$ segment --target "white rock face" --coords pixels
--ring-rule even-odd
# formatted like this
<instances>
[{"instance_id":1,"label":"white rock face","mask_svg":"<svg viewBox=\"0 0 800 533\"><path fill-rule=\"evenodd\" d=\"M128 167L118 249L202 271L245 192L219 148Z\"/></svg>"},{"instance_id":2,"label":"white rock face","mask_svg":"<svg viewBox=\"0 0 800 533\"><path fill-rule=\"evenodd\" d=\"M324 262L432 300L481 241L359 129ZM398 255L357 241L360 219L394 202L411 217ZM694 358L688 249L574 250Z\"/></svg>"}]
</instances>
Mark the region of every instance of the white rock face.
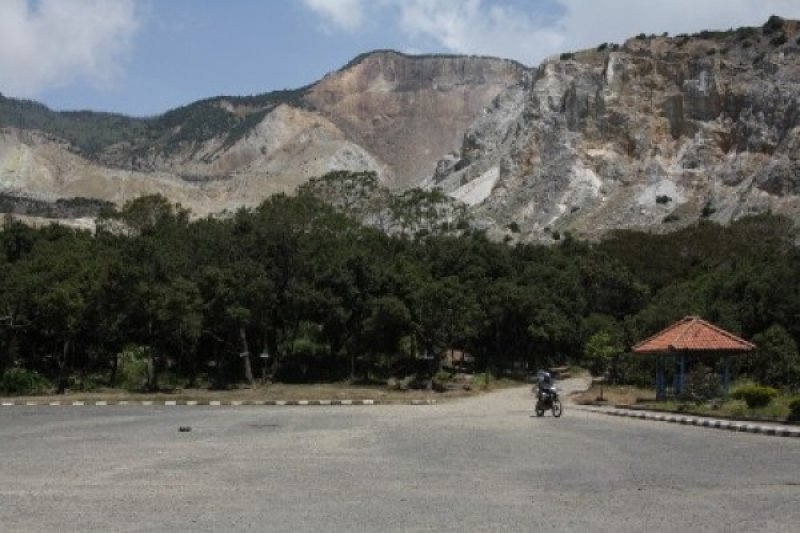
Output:
<instances>
[{"instance_id":1,"label":"white rock face","mask_svg":"<svg viewBox=\"0 0 800 533\"><path fill-rule=\"evenodd\" d=\"M499 167L493 167L485 172L480 176L455 190L450 193L452 197L471 207L479 204L489 197L499 177Z\"/></svg>"},{"instance_id":2,"label":"white rock face","mask_svg":"<svg viewBox=\"0 0 800 533\"><path fill-rule=\"evenodd\" d=\"M787 41L778 45L758 28L750 32L688 37L631 39L623 45L584 51L548 60L522 82L509 88L467 131L459 154L441 162L433 182L456 197L471 198L466 191L484 190L487 170L500 169L489 196L480 195L481 202L471 204L477 217L501 231L513 221L522 229L522 239L548 239L553 232L569 231L592 238L614 228L646 228L653 231L667 231L707 217L720 222L767 210L800 219L800 23L786 20L782 29Z\"/></svg>"}]
</instances>

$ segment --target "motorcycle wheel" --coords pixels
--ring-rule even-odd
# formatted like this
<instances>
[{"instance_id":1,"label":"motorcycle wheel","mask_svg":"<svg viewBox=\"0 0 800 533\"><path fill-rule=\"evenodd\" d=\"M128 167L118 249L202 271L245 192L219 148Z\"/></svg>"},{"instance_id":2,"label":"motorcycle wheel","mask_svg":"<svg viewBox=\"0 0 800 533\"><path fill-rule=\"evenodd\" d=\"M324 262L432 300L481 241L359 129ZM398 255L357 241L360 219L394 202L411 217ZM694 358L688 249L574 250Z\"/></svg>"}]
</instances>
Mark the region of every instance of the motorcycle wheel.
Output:
<instances>
[{"instance_id":1,"label":"motorcycle wheel","mask_svg":"<svg viewBox=\"0 0 800 533\"><path fill-rule=\"evenodd\" d=\"M557 400L553 400L552 406L552 410L553 416L557 418L561 416L563 411L561 401L556 399Z\"/></svg>"},{"instance_id":2,"label":"motorcycle wheel","mask_svg":"<svg viewBox=\"0 0 800 533\"><path fill-rule=\"evenodd\" d=\"M537 417L542 417L544 414L545 410L543 406L542 407L541 402L537 402L535 406L535 412Z\"/></svg>"}]
</instances>

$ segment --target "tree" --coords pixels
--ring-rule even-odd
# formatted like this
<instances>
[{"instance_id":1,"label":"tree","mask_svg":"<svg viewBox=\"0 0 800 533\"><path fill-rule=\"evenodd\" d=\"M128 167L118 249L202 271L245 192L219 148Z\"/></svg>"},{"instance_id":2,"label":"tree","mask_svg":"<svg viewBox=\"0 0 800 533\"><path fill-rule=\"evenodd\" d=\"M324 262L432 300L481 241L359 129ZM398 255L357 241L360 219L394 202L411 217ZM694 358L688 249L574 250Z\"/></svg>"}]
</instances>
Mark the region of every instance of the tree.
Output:
<instances>
[{"instance_id":1,"label":"tree","mask_svg":"<svg viewBox=\"0 0 800 533\"><path fill-rule=\"evenodd\" d=\"M752 341L757 345L757 350L752 362L751 373L756 380L763 384L777 387L781 387L795 390L800 388L800 356L796 342L781 325L774 324L765 331L754 336Z\"/></svg>"},{"instance_id":2,"label":"tree","mask_svg":"<svg viewBox=\"0 0 800 533\"><path fill-rule=\"evenodd\" d=\"M584 349L587 366L592 374L596 376L601 376L608 372L612 364L623 352L622 347L613 339L612 335L604 331L595 333L587 342Z\"/></svg>"},{"instance_id":3,"label":"tree","mask_svg":"<svg viewBox=\"0 0 800 533\"><path fill-rule=\"evenodd\" d=\"M181 278L177 278L169 282L156 284L148 289L147 311L150 317L150 363L148 385L149 390L159 390L158 377L159 362L169 359L171 353L177 352L177 359L183 363L187 356L192 356L201 333L202 319L202 301L199 290L194 282Z\"/></svg>"},{"instance_id":4,"label":"tree","mask_svg":"<svg viewBox=\"0 0 800 533\"><path fill-rule=\"evenodd\" d=\"M9 304L15 309L14 316L27 322L26 332L29 340L38 340L40 350L56 363L58 392L63 393L66 389L71 357L75 341L82 329L86 327L86 315L89 304L91 279L90 272L89 235L62 228L52 228L45 239L38 241L29 254L16 263L12 294Z\"/></svg>"}]
</instances>

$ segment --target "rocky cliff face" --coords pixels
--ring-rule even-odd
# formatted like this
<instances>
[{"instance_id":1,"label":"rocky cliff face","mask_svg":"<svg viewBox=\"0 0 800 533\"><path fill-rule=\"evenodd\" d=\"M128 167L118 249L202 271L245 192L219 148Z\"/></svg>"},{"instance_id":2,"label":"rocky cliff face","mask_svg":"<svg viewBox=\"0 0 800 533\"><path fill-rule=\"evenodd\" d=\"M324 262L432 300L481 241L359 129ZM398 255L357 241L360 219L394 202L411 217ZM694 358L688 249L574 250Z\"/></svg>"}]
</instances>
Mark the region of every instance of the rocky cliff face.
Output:
<instances>
[{"instance_id":1,"label":"rocky cliff face","mask_svg":"<svg viewBox=\"0 0 800 533\"><path fill-rule=\"evenodd\" d=\"M637 227L663 231L704 218L725 222L752 213L770 210L800 220L800 24L773 18L763 27L676 37L639 36L620 45L606 45L548 60L498 97L489 110L468 129L459 152L440 161L432 183L473 206L475 212L494 235L550 240L566 230L591 237L612 228Z\"/></svg>"},{"instance_id":2,"label":"rocky cliff face","mask_svg":"<svg viewBox=\"0 0 800 533\"><path fill-rule=\"evenodd\" d=\"M375 170L385 184L400 188L415 184L433 173L438 159L459 147L464 130L499 93L524 74L524 67L511 61L487 58L438 56L409 56L393 52L375 52L362 56L313 85L301 89L248 97L220 97L194 103L152 119L137 119L97 113L55 113L33 103L0 98L0 195L49 202L77 196L121 203L138 195L159 192L202 215L257 203L275 192L290 191L310 178L334 170Z\"/></svg>"},{"instance_id":3,"label":"rocky cliff face","mask_svg":"<svg viewBox=\"0 0 800 533\"><path fill-rule=\"evenodd\" d=\"M439 158L458 149L464 131L501 91L521 78L526 69L515 62L471 57L447 57L427 56L414 58L391 52L366 55L349 68L326 77L310 89L304 100L336 124L360 145L386 165L385 183L396 188L414 186L432 175Z\"/></svg>"}]
</instances>

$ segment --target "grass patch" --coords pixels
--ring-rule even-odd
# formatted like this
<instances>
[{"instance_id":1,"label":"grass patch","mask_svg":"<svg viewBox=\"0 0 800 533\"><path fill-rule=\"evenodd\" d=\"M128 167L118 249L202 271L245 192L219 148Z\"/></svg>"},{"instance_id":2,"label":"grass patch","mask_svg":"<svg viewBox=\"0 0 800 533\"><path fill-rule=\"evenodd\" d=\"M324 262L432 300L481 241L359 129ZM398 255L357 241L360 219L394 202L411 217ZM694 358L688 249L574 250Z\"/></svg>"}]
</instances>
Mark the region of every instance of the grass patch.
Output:
<instances>
[{"instance_id":1,"label":"grass patch","mask_svg":"<svg viewBox=\"0 0 800 533\"><path fill-rule=\"evenodd\" d=\"M668 401L648 403L640 406L649 410L671 412L726 418L760 421L783 422L789 420L791 396L779 396L763 407L748 407L744 400L730 399L714 406L714 404L696 404L676 401L672 400Z\"/></svg>"}]
</instances>

